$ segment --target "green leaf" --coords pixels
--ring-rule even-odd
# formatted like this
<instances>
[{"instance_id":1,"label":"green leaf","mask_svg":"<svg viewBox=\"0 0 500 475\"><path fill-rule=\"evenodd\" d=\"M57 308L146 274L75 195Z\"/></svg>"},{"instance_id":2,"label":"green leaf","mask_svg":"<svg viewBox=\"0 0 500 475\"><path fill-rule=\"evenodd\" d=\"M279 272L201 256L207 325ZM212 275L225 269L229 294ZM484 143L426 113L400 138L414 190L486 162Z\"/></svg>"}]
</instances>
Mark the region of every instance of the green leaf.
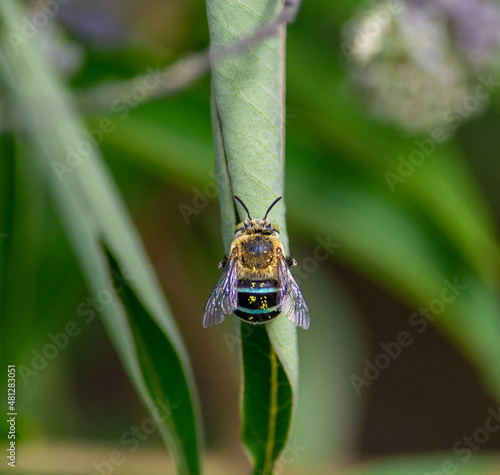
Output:
<instances>
[{"instance_id":1,"label":"green leaf","mask_svg":"<svg viewBox=\"0 0 500 475\"><path fill-rule=\"evenodd\" d=\"M8 34L19 31L25 22L17 2L6 0L0 3L0 20L2 24L0 59L0 74L16 104L31 146L31 166L41 185L49 187L57 209L94 297L105 296L101 316L111 339L130 378L144 403L157 422L160 433L169 446L180 474L199 474L200 429L197 424L198 402L192 374L181 338L139 239L112 180L93 141L82 132L83 126L67 100L64 87L36 38L20 44L12 41ZM85 308L85 312L93 312L92 308Z\"/></svg>"},{"instance_id":2,"label":"green leaf","mask_svg":"<svg viewBox=\"0 0 500 475\"><path fill-rule=\"evenodd\" d=\"M285 31L281 26L277 34L259 42L240 55L226 58L212 66L212 118L216 158L216 175L221 203L223 234L226 253L234 236L235 219L233 198L236 194L246 203L252 216L262 217L275 198L283 196L284 180L284 49ZM244 332L244 327L240 328L241 339L242 403L242 439L254 462L254 473L265 474L272 473L273 467L288 438L298 390L298 373L296 331L292 323L282 316L262 328L255 328L250 332ZM246 4L233 0L207 0L207 7L212 48L229 46L246 37L258 28L270 22L281 11L282 1L259 0ZM285 218L285 206L282 200L271 212L271 219L279 225L285 250L289 254ZM245 213L238 204L239 217L244 219Z\"/></svg>"},{"instance_id":3,"label":"green leaf","mask_svg":"<svg viewBox=\"0 0 500 475\"><path fill-rule=\"evenodd\" d=\"M184 375L179 373L179 368L183 367L183 362L173 346L169 341L166 334L155 320L154 316L147 310L133 290L132 283L123 273L118 263L112 254L103 244L111 272L124 286L123 291L119 293L134 339L138 361L146 385L150 394L155 396L155 400L161 421L166 426L170 441L171 450L179 451L177 441L193 441L193 429L196 425L195 415L192 398L189 389L189 383ZM186 457L187 465L191 465L189 473L193 473L200 468L195 465L198 455L195 444L186 444L185 454L181 453L174 454L174 459L181 460Z\"/></svg>"},{"instance_id":4,"label":"green leaf","mask_svg":"<svg viewBox=\"0 0 500 475\"><path fill-rule=\"evenodd\" d=\"M241 408L244 424L242 430L242 438L254 461L255 467L255 473L271 473L274 462L284 448L288 437L289 425L292 415L293 407L292 402L293 398L291 386L275 352L265 328L248 324L241 322L240 327L241 355L243 370ZM271 384L262 384L263 380Z\"/></svg>"}]
</instances>

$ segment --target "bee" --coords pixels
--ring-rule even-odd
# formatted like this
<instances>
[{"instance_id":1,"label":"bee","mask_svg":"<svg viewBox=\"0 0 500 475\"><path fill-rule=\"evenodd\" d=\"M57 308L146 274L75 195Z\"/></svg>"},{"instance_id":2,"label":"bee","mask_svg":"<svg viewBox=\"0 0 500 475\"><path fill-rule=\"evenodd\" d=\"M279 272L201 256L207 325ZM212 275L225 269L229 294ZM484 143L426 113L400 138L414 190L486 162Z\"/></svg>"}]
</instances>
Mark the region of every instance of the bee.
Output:
<instances>
[{"instance_id":1,"label":"bee","mask_svg":"<svg viewBox=\"0 0 500 475\"><path fill-rule=\"evenodd\" d=\"M236 226L234 240L231 245L229 256L218 265L222 272L211 293L203 311L203 326L207 327L223 322L226 315L234 314L246 322L254 324L267 323L282 313L296 325L304 329L308 328L310 324L309 310L301 291L291 271L291 267L296 266L296 260L285 256L283 245L279 238L279 227L267 219L268 214L281 198L277 198L269 207L263 219L253 219L243 201L238 196L233 197L241 203L247 214L245 221Z\"/></svg>"}]
</instances>

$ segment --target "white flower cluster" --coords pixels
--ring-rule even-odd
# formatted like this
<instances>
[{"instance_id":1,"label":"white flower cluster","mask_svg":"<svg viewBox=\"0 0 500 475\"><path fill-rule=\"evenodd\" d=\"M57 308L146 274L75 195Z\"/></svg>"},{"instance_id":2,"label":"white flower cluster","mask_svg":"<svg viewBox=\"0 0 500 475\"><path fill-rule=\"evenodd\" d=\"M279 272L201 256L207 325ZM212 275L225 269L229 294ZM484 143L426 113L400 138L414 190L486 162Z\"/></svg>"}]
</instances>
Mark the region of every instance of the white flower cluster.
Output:
<instances>
[{"instance_id":1,"label":"white flower cluster","mask_svg":"<svg viewBox=\"0 0 500 475\"><path fill-rule=\"evenodd\" d=\"M478 83L477 77L495 73L500 55L500 5L482 0L383 0L376 2L371 2L370 6L359 12L344 28L342 50L350 66L354 83L376 116L397 124L411 133L418 134L427 133L437 127L453 128L453 124L478 113L486 107L488 100L484 100L464 117L458 110L465 99L472 95Z\"/></svg>"}]
</instances>

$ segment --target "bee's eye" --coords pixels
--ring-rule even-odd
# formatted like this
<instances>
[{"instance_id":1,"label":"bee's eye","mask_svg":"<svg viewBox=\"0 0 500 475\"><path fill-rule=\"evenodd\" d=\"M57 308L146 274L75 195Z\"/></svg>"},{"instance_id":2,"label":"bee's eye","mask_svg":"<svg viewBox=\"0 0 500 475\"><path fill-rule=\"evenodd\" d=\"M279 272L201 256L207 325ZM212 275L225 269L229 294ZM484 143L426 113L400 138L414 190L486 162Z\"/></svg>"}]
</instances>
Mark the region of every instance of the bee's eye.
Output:
<instances>
[{"instance_id":1,"label":"bee's eye","mask_svg":"<svg viewBox=\"0 0 500 475\"><path fill-rule=\"evenodd\" d=\"M271 225L272 229L279 233L280 231L280 230L279 226L275 223L271 223Z\"/></svg>"},{"instance_id":2,"label":"bee's eye","mask_svg":"<svg viewBox=\"0 0 500 475\"><path fill-rule=\"evenodd\" d=\"M244 223L240 223L236 226L235 231L237 232L243 229L245 225Z\"/></svg>"}]
</instances>

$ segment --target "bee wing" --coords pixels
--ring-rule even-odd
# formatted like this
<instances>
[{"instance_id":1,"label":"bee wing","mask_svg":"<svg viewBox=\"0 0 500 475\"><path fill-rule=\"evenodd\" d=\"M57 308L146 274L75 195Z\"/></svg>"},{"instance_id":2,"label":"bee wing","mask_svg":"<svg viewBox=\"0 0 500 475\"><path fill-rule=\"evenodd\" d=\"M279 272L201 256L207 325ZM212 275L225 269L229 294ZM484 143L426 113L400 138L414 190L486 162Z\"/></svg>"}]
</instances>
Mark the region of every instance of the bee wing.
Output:
<instances>
[{"instance_id":1,"label":"bee wing","mask_svg":"<svg viewBox=\"0 0 500 475\"><path fill-rule=\"evenodd\" d=\"M290 321L291 321L296 325L304 329L310 328L310 321L309 310L300 288L296 281L284 256L279 257L278 271L279 285L280 289L278 292L278 305L282 305L283 311Z\"/></svg>"},{"instance_id":2,"label":"bee wing","mask_svg":"<svg viewBox=\"0 0 500 475\"><path fill-rule=\"evenodd\" d=\"M230 257L217 282L211 292L204 309L202 323L205 328L224 321L224 317L234 312L238 306L237 273L237 263L236 254Z\"/></svg>"}]
</instances>

